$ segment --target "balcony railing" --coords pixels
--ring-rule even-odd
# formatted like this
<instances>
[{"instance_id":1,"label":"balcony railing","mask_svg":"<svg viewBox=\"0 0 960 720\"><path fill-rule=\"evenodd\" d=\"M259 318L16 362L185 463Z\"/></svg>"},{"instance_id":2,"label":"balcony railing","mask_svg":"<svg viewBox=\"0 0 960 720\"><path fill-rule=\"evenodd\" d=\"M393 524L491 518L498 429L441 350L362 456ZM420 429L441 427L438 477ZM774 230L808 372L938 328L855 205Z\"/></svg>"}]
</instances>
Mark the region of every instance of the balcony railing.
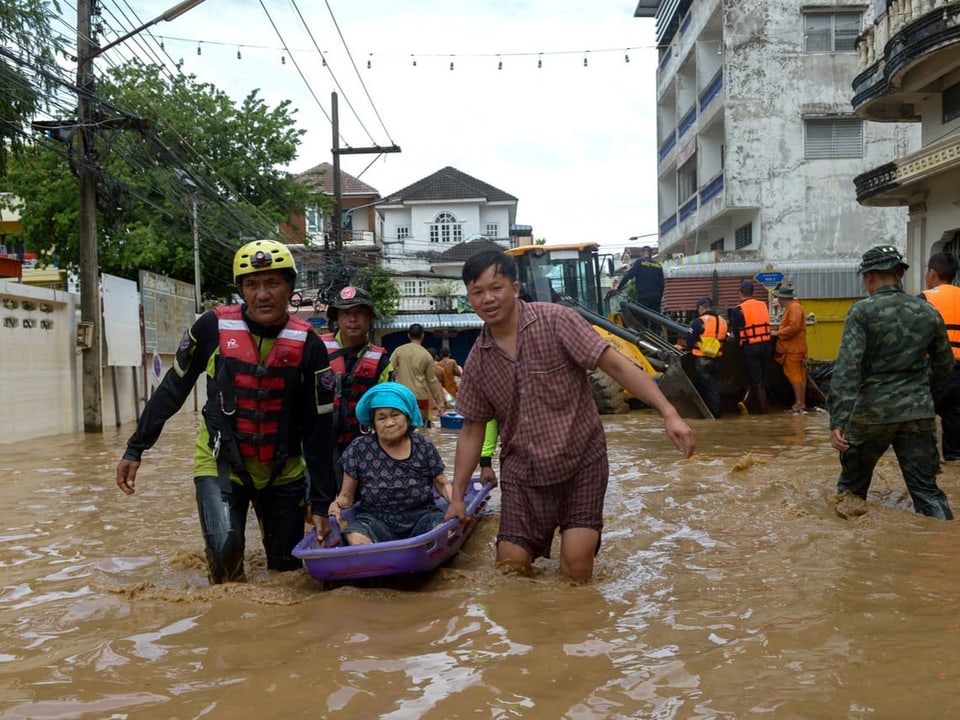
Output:
<instances>
[{"instance_id":1,"label":"balcony railing","mask_svg":"<svg viewBox=\"0 0 960 720\"><path fill-rule=\"evenodd\" d=\"M661 236L663 236L667 234L674 229L677 225L677 217L676 213L675 213L661 223L659 231Z\"/></svg>"},{"instance_id":2,"label":"balcony railing","mask_svg":"<svg viewBox=\"0 0 960 720\"><path fill-rule=\"evenodd\" d=\"M855 177L854 181L858 202L867 205L881 205L904 204L926 184L932 184L937 177L960 168L960 139L951 135L929 145L916 152L892 162L882 165Z\"/></svg>"},{"instance_id":3,"label":"balcony railing","mask_svg":"<svg viewBox=\"0 0 960 720\"><path fill-rule=\"evenodd\" d=\"M857 109L883 96L900 84L894 81L899 74L916 63L917 58L955 43L960 43L960 0L888 0L886 11L875 18L873 25L865 30L857 40L859 74L853 80L854 99L852 105ZM918 118L899 116L906 110L893 107L880 113L883 119L897 119L914 120Z\"/></svg>"},{"instance_id":4,"label":"balcony railing","mask_svg":"<svg viewBox=\"0 0 960 720\"><path fill-rule=\"evenodd\" d=\"M699 107L701 114L713 98L714 99L719 94L723 86L723 77L722 68L720 68L711 80L707 86L701 93L699 99Z\"/></svg>"},{"instance_id":5,"label":"balcony railing","mask_svg":"<svg viewBox=\"0 0 960 720\"><path fill-rule=\"evenodd\" d=\"M670 152L676 145L677 139L676 132L672 132L668 138L662 143L658 151L658 159L661 163L668 156Z\"/></svg>"},{"instance_id":6,"label":"balcony railing","mask_svg":"<svg viewBox=\"0 0 960 720\"><path fill-rule=\"evenodd\" d=\"M680 207L679 214L679 219L682 221L694 214L698 208L698 198L695 194L690 200Z\"/></svg>"},{"instance_id":7,"label":"balcony railing","mask_svg":"<svg viewBox=\"0 0 960 720\"><path fill-rule=\"evenodd\" d=\"M724 177L722 171L710 181L700 192L700 200L701 206L722 192L724 185Z\"/></svg>"},{"instance_id":8,"label":"balcony railing","mask_svg":"<svg viewBox=\"0 0 960 720\"><path fill-rule=\"evenodd\" d=\"M682 118L678 127L678 135L681 137L692 127L696 120L697 116L697 107L695 103L688 112Z\"/></svg>"}]
</instances>

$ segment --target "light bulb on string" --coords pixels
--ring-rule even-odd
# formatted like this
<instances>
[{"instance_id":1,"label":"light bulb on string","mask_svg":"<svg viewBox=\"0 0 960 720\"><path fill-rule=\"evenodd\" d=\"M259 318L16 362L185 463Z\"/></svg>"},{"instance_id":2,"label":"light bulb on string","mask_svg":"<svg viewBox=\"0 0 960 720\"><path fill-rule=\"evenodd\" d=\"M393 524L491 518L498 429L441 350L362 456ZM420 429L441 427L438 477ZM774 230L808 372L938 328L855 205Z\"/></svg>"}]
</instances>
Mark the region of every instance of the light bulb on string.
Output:
<instances>
[{"instance_id":1,"label":"light bulb on string","mask_svg":"<svg viewBox=\"0 0 960 720\"><path fill-rule=\"evenodd\" d=\"M412 53L411 55L412 65L413 67L417 67L417 62L416 58Z\"/></svg>"},{"instance_id":2,"label":"light bulb on string","mask_svg":"<svg viewBox=\"0 0 960 720\"><path fill-rule=\"evenodd\" d=\"M281 64L284 65L286 64L285 54L284 56L282 53L281 58Z\"/></svg>"},{"instance_id":3,"label":"light bulb on string","mask_svg":"<svg viewBox=\"0 0 960 720\"><path fill-rule=\"evenodd\" d=\"M588 59L586 53L585 53L583 61L583 65L584 67L588 67Z\"/></svg>"},{"instance_id":4,"label":"light bulb on string","mask_svg":"<svg viewBox=\"0 0 960 720\"><path fill-rule=\"evenodd\" d=\"M455 62L451 61L449 67L450 71L453 71L454 69L454 63Z\"/></svg>"},{"instance_id":5,"label":"light bulb on string","mask_svg":"<svg viewBox=\"0 0 960 720\"><path fill-rule=\"evenodd\" d=\"M630 58L629 54L625 54L624 59L625 63L629 63L630 62Z\"/></svg>"},{"instance_id":6,"label":"light bulb on string","mask_svg":"<svg viewBox=\"0 0 960 720\"><path fill-rule=\"evenodd\" d=\"M201 47L199 42L198 41L197 50L197 54L198 56L202 55Z\"/></svg>"},{"instance_id":7,"label":"light bulb on string","mask_svg":"<svg viewBox=\"0 0 960 720\"><path fill-rule=\"evenodd\" d=\"M542 68L542 52L538 58L537 68L540 69Z\"/></svg>"},{"instance_id":8,"label":"light bulb on string","mask_svg":"<svg viewBox=\"0 0 960 720\"><path fill-rule=\"evenodd\" d=\"M240 60L242 59L241 51L240 48L238 48L237 53L237 59Z\"/></svg>"},{"instance_id":9,"label":"light bulb on string","mask_svg":"<svg viewBox=\"0 0 960 720\"><path fill-rule=\"evenodd\" d=\"M371 53L369 58L368 56L367 64L366 65L367 69L371 69L372 67L372 55Z\"/></svg>"},{"instance_id":10,"label":"light bulb on string","mask_svg":"<svg viewBox=\"0 0 960 720\"><path fill-rule=\"evenodd\" d=\"M499 60L498 61L498 70L502 70L503 66L502 57L498 56Z\"/></svg>"},{"instance_id":11,"label":"light bulb on string","mask_svg":"<svg viewBox=\"0 0 960 720\"><path fill-rule=\"evenodd\" d=\"M321 52L322 67L327 67L327 62L324 54Z\"/></svg>"}]
</instances>

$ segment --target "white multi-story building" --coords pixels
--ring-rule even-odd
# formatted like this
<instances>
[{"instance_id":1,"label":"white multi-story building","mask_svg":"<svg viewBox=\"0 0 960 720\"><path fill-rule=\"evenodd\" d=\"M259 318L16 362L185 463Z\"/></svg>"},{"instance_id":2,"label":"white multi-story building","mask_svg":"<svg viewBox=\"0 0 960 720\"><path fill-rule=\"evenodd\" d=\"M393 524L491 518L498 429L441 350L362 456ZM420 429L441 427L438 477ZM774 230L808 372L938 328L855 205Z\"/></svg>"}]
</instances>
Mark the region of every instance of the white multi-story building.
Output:
<instances>
[{"instance_id":1,"label":"white multi-story building","mask_svg":"<svg viewBox=\"0 0 960 720\"><path fill-rule=\"evenodd\" d=\"M867 123L868 129L889 122L909 122L920 128L921 146L910 153L897 146L856 179L857 198L867 209L897 206L909 208L909 220L905 227L907 252L911 267L907 279L907 287L920 291L927 258L936 251L960 252L960 212L957 189L960 178L960 0L873 0L875 18L864 30L857 43L859 54L859 72L853 83L853 106L858 117L879 123Z\"/></svg>"},{"instance_id":2,"label":"white multi-story building","mask_svg":"<svg viewBox=\"0 0 960 720\"><path fill-rule=\"evenodd\" d=\"M867 209L858 203L854 177L918 145L916 128L896 123L865 123L853 113L850 88L858 69L857 38L872 12L863 0L639 0L635 17L656 17L656 34L660 55L657 77L659 248L662 257L698 255L709 260L759 261L767 266L782 261L825 260L858 257L867 247L881 242L904 246L905 211L899 208Z\"/></svg>"},{"instance_id":3,"label":"white multi-story building","mask_svg":"<svg viewBox=\"0 0 960 720\"><path fill-rule=\"evenodd\" d=\"M509 246L511 228L516 221L517 198L487 183L448 166L404 188L386 196L376 205L381 221L380 237L384 246L384 264L398 271L430 270L432 258L470 239L483 238Z\"/></svg>"}]
</instances>

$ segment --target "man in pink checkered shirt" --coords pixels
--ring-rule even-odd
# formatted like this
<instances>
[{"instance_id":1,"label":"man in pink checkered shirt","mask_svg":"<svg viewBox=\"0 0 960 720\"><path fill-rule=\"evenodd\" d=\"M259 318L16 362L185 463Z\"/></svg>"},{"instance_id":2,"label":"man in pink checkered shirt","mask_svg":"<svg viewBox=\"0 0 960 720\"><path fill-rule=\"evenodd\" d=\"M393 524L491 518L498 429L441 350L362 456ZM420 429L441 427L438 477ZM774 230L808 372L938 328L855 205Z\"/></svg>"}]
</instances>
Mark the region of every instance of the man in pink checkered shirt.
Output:
<instances>
[{"instance_id":1,"label":"man in pink checkered shirt","mask_svg":"<svg viewBox=\"0 0 960 720\"><path fill-rule=\"evenodd\" d=\"M520 301L515 260L499 250L488 250L470 257L461 271L471 305L485 325L468 357L455 408L465 418L455 454L453 499L446 517L465 517L464 495L481 452L486 422L495 418L499 423L502 448L500 461L501 515L496 557L498 568L527 571L536 557L549 557L554 532L560 528L560 573L580 582L592 578L595 553L599 550L603 505L609 471L604 432L593 398L587 371L600 368L663 418L668 437L686 458L691 456L696 445L692 431L648 375L604 341L578 313L561 305Z\"/></svg>"}]
</instances>

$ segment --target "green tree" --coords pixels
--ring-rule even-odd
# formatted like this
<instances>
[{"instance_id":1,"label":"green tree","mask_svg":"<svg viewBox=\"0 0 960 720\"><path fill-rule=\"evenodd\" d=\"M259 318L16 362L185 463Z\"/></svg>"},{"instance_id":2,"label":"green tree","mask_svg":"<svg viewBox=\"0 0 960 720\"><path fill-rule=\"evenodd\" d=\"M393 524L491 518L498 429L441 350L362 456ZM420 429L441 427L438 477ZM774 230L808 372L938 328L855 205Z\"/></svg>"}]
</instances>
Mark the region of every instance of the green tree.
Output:
<instances>
[{"instance_id":1,"label":"green tree","mask_svg":"<svg viewBox=\"0 0 960 720\"><path fill-rule=\"evenodd\" d=\"M375 305L378 316L383 319L388 319L396 315L401 295L400 290L393 278L381 265L371 265L360 270L358 274L358 284L367 289L370 293Z\"/></svg>"},{"instance_id":2,"label":"green tree","mask_svg":"<svg viewBox=\"0 0 960 720\"><path fill-rule=\"evenodd\" d=\"M16 154L23 150L25 143L25 126L44 105L46 92L51 89L50 74L58 69L55 60L61 48L61 39L52 32L49 19L60 15L60 7L57 0L5 0L0 6L0 106L0 173L4 172L10 153Z\"/></svg>"},{"instance_id":3,"label":"green tree","mask_svg":"<svg viewBox=\"0 0 960 720\"><path fill-rule=\"evenodd\" d=\"M233 292L232 261L233 251L243 242L256 238L276 238L279 224L308 205L323 202L280 167L295 159L303 131L295 127L294 112L287 101L270 109L254 91L238 104L212 84L198 83L193 76L165 76L163 68L133 62L110 71L98 82L98 113L123 129L101 129L98 133L98 223L101 271L135 280L141 268L193 283L194 267L192 210L195 202L204 295L223 298ZM67 266L75 266L79 255L76 227L77 187L70 170L76 167L77 137L62 146L36 146L12 164L0 188L16 195L23 201L24 242L28 249L57 255Z\"/></svg>"}]
</instances>

